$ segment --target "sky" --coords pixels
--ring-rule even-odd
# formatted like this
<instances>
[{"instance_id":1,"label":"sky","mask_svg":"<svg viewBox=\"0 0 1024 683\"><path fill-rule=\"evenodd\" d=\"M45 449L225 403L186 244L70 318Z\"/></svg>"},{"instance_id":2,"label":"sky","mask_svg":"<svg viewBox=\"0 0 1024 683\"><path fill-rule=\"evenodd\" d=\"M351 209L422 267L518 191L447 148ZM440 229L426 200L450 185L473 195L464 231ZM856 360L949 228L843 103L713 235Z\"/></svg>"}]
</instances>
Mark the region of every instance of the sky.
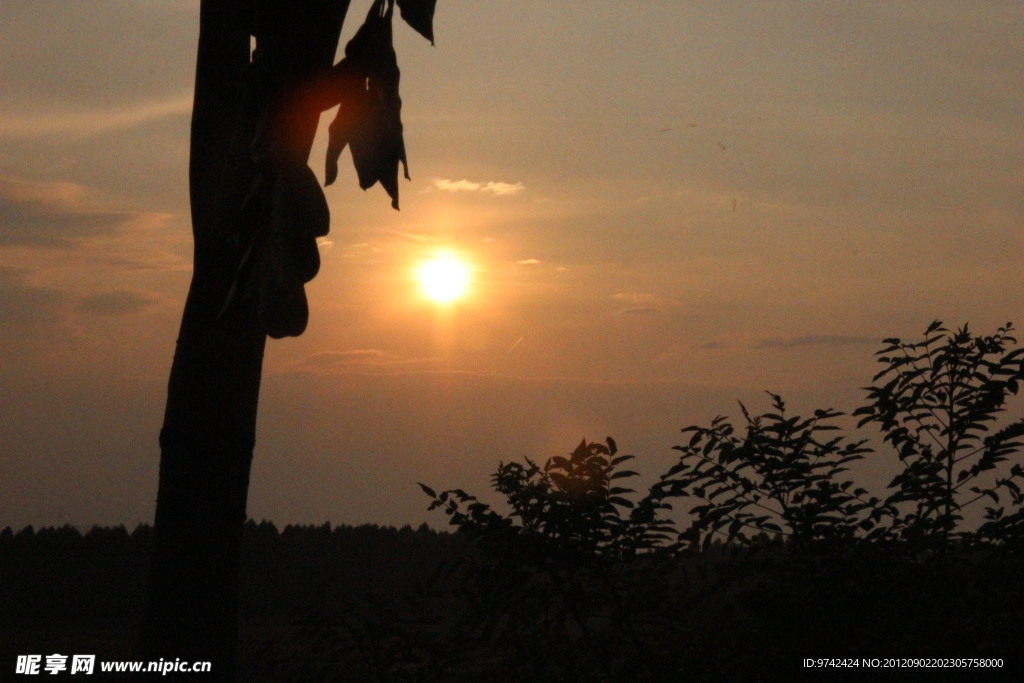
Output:
<instances>
[{"instance_id":1,"label":"sky","mask_svg":"<svg viewBox=\"0 0 1024 683\"><path fill-rule=\"evenodd\" d=\"M580 441L613 437L649 479L669 467L683 427L727 415L768 410L767 390L782 394L796 412L824 406L852 412L877 368L873 355L884 337L916 338L933 319L987 333L1024 312L1024 4L1016 2L691 1L438 0L434 48L404 24L395 27L410 175L396 213L380 186L361 191L346 150L337 182L325 190L332 216L319 276L307 287L312 315L304 336L268 343L249 508L250 517L284 523L445 524L415 483L486 494L498 461L565 455ZM198 16L196 0L3 0L0 46L0 526L138 524L153 519L166 381L192 265L187 187L188 135ZM446 306L433 303L418 289L416 266L439 252L454 254L472 269L467 296ZM323 179L327 112L309 164ZM353 0L342 45L359 25L370 0ZM883 454L865 464L867 476L883 476Z\"/></svg>"}]
</instances>

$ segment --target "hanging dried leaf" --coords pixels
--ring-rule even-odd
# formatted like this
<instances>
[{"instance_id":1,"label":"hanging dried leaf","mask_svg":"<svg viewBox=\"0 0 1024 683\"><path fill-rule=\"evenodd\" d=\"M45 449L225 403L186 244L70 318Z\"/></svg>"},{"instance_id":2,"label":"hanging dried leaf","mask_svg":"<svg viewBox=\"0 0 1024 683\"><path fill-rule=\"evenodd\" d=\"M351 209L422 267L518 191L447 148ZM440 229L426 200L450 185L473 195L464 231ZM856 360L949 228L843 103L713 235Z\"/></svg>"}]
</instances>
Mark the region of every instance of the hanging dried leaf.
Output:
<instances>
[{"instance_id":1,"label":"hanging dried leaf","mask_svg":"<svg viewBox=\"0 0 1024 683\"><path fill-rule=\"evenodd\" d=\"M268 163L257 177L243 205L243 213L252 229L249 241L221 315L236 301L248 301L255 304L259 322L270 337L298 336L305 328L308 318L308 309L302 284L313 279L319 270L320 260L316 238L327 234L329 226L329 209L314 173L304 164Z\"/></svg>"},{"instance_id":2,"label":"hanging dried leaf","mask_svg":"<svg viewBox=\"0 0 1024 683\"><path fill-rule=\"evenodd\" d=\"M411 27L430 41L434 45L433 22L433 17L437 0L397 0L401 16Z\"/></svg>"},{"instance_id":3,"label":"hanging dried leaf","mask_svg":"<svg viewBox=\"0 0 1024 683\"><path fill-rule=\"evenodd\" d=\"M282 264L277 268L276 279L279 285L291 287L312 280L318 271L320 262L316 238L327 235L329 228L329 208L315 175L304 163L279 168L275 180L271 221L271 244Z\"/></svg>"},{"instance_id":4,"label":"hanging dried leaf","mask_svg":"<svg viewBox=\"0 0 1024 683\"><path fill-rule=\"evenodd\" d=\"M257 312L262 325L270 337L298 336L304 331L308 322L308 306L303 284L314 278L319 269L320 261L316 238L327 234L329 226L329 209L315 176L308 166L301 164L279 164L275 170L273 183L271 216L266 234L258 236L257 248L263 251L257 270L259 297Z\"/></svg>"},{"instance_id":5,"label":"hanging dried leaf","mask_svg":"<svg viewBox=\"0 0 1024 683\"><path fill-rule=\"evenodd\" d=\"M329 132L325 172L325 186L329 186L336 180L338 172L338 159L350 140L356 127L355 121L358 116L366 115L357 111L360 90L365 90L365 78L360 78L349 68L338 74L334 80L333 87L339 106L339 110L329 126ZM342 62L338 67L351 67L346 62Z\"/></svg>"},{"instance_id":6,"label":"hanging dried leaf","mask_svg":"<svg viewBox=\"0 0 1024 683\"><path fill-rule=\"evenodd\" d=\"M401 163L405 178L409 179L401 118L400 75L393 43L394 0L374 0L365 21L345 48L345 58L331 69L320 66L324 53L306 50L310 14L286 1L257 0L251 22L258 44L253 59L243 75L243 119L236 134L237 144L247 145L253 172L247 195L241 201L238 228L230 239L242 257L220 316L235 304L254 307L261 325L270 337L298 336L307 328L308 308L304 287L319 271L320 259L316 238L329 232L329 208L313 173L305 164L309 141L293 137L294 130L305 130L306 116L339 105L330 129L325 169L325 185L333 184L338 174L338 160L345 147L350 147L360 186L365 190L379 182L391 198L394 209L399 209L398 169ZM433 18L436 0L397 0L402 19L433 43ZM281 56L307 52L310 60L299 63ZM341 2L332 5L344 15L349 3Z\"/></svg>"},{"instance_id":7,"label":"hanging dried leaf","mask_svg":"<svg viewBox=\"0 0 1024 683\"><path fill-rule=\"evenodd\" d=\"M282 289L270 284L260 291L257 315L260 322L269 337L277 339L289 336L300 336L307 327L309 310L303 285L288 289Z\"/></svg>"},{"instance_id":8,"label":"hanging dried leaf","mask_svg":"<svg viewBox=\"0 0 1024 683\"><path fill-rule=\"evenodd\" d=\"M398 92L400 76L393 44L392 24L393 0L375 0L364 23L345 48L344 71L354 76L337 78L340 104L338 112L329 129L329 140L325 172L328 185L337 177L337 159L346 145L350 146L361 189L367 189L379 181L392 199L392 206L398 210L398 164L402 164L405 177L409 178L400 116L401 100Z\"/></svg>"},{"instance_id":9,"label":"hanging dried leaf","mask_svg":"<svg viewBox=\"0 0 1024 683\"><path fill-rule=\"evenodd\" d=\"M272 211L272 179L264 172L256 172L252 180L248 191L241 205L238 217L238 226L231 238L230 243L242 253L233 281L221 310L218 315L218 319L223 318L234 305L241 300L252 301L259 290L259 271L264 258L264 244Z\"/></svg>"},{"instance_id":10,"label":"hanging dried leaf","mask_svg":"<svg viewBox=\"0 0 1024 683\"><path fill-rule=\"evenodd\" d=\"M288 229L295 234L316 238L328 235L329 230L330 214L326 199L314 173L306 164L283 164L276 169L276 174L273 199L275 209L280 215L280 219L288 223Z\"/></svg>"}]
</instances>

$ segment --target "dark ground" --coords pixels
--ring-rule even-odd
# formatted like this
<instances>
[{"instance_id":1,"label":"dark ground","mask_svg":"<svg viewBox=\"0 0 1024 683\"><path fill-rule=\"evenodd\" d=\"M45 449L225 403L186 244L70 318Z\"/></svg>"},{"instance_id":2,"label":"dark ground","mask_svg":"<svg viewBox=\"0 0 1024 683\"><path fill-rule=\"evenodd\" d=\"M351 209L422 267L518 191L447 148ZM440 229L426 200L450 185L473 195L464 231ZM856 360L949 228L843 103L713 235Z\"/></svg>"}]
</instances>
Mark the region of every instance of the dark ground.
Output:
<instances>
[{"instance_id":1,"label":"dark ground","mask_svg":"<svg viewBox=\"0 0 1024 683\"><path fill-rule=\"evenodd\" d=\"M835 676L802 668L803 658L971 657L1004 659L1003 669L955 669L965 680L1012 680L1011 670L1024 663L1024 598L1020 557L975 555L944 559L861 556L802 559L731 555L723 549L677 558L670 566L632 565L583 566L549 571L529 556L467 543L466 538L421 527L287 527L250 523L245 532L240 654L244 681L389 680L732 680L831 679ZM0 532L0 680L24 678L12 676L16 654L95 654L103 660L130 659L144 597L150 529L94 529L85 534L69 528ZM878 680L880 672L860 668L843 673Z\"/></svg>"}]
</instances>

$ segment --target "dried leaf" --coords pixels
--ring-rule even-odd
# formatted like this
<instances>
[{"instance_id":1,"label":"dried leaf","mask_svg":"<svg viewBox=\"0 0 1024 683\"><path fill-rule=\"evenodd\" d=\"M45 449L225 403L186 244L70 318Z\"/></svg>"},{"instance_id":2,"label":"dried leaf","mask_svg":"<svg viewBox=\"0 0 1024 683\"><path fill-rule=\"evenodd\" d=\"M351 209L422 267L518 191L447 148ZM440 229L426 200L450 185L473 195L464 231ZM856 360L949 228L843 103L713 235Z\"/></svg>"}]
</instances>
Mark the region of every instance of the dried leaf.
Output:
<instances>
[{"instance_id":1,"label":"dried leaf","mask_svg":"<svg viewBox=\"0 0 1024 683\"><path fill-rule=\"evenodd\" d=\"M410 26L434 45L433 18L436 4L436 0L397 0L401 16Z\"/></svg>"},{"instance_id":2,"label":"dried leaf","mask_svg":"<svg viewBox=\"0 0 1024 683\"><path fill-rule=\"evenodd\" d=\"M325 178L325 186L329 186L336 180L338 172L338 160L342 152L352 138L356 125L357 117L366 114L357 110L359 104L360 90L365 90L365 78L360 79L350 72L340 75L336 80L336 98L340 102L338 111L329 126L328 144L326 157ZM348 66L344 61L340 66Z\"/></svg>"},{"instance_id":3,"label":"dried leaf","mask_svg":"<svg viewBox=\"0 0 1024 683\"><path fill-rule=\"evenodd\" d=\"M271 242L278 264L275 275L275 281L279 286L290 288L312 280L319 270L320 261L316 238L328 234L330 218L328 205L316 177L308 166L303 164L278 168L274 185L271 221Z\"/></svg>"},{"instance_id":4,"label":"dried leaf","mask_svg":"<svg viewBox=\"0 0 1024 683\"><path fill-rule=\"evenodd\" d=\"M263 283L259 298L258 319L269 337L277 339L289 336L300 336L304 331L308 322L308 304L303 286L283 290L272 283Z\"/></svg>"},{"instance_id":5,"label":"dried leaf","mask_svg":"<svg viewBox=\"0 0 1024 683\"><path fill-rule=\"evenodd\" d=\"M338 79L341 103L337 115L331 125L325 174L329 185L337 176L337 158L346 145L350 146L361 189L367 189L379 181L392 199L392 206L398 210L398 164L403 164L405 178L409 178L400 116L401 100L398 92L400 76L392 38L393 2L377 0L372 6L366 20L346 47L344 65L355 77Z\"/></svg>"}]
</instances>

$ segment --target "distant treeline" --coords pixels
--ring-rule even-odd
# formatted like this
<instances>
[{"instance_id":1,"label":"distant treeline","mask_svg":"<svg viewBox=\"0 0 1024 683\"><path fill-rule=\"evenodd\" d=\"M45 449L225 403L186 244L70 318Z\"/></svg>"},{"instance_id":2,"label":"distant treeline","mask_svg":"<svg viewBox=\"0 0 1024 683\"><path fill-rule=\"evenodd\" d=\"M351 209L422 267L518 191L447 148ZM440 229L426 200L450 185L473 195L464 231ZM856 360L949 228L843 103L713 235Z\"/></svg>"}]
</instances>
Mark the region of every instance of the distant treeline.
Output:
<instances>
[{"instance_id":1,"label":"distant treeline","mask_svg":"<svg viewBox=\"0 0 1024 683\"><path fill-rule=\"evenodd\" d=\"M800 672L804 658L832 652L841 656L982 657L1002 675L1023 664L1014 655L1024 635L1024 596L1021 591L1022 560L1014 554L956 550L946 557L916 558L901 552L794 555L787 547L761 536L746 550L714 543L704 548L625 558L585 556L506 529L440 532L427 527L337 526L285 526L249 521L243 536L241 658L245 681L517 680L600 680L633 671L632 680L674 680L689 674L693 680L769 680ZM135 529L95 527L85 533L70 527L0 531L0 666L8 666L19 653L97 654L106 659L130 658L143 605L152 529L144 525Z\"/></svg>"},{"instance_id":2,"label":"distant treeline","mask_svg":"<svg viewBox=\"0 0 1024 683\"><path fill-rule=\"evenodd\" d=\"M243 619L287 618L315 609L331 612L343 610L354 601L376 593L392 595L414 590L418 582L428 580L455 543L451 534L432 530L425 524L416 529L407 525L399 529L375 525L289 525L280 530L271 522L248 521L243 535L242 594ZM150 525L140 525L130 532L124 526L94 527L84 533L71 525L34 529L31 525L15 532L9 526L0 531L0 623L3 627L52 628L56 625L101 625L121 627L137 623L144 600L152 531Z\"/></svg>"}]
</instances>

